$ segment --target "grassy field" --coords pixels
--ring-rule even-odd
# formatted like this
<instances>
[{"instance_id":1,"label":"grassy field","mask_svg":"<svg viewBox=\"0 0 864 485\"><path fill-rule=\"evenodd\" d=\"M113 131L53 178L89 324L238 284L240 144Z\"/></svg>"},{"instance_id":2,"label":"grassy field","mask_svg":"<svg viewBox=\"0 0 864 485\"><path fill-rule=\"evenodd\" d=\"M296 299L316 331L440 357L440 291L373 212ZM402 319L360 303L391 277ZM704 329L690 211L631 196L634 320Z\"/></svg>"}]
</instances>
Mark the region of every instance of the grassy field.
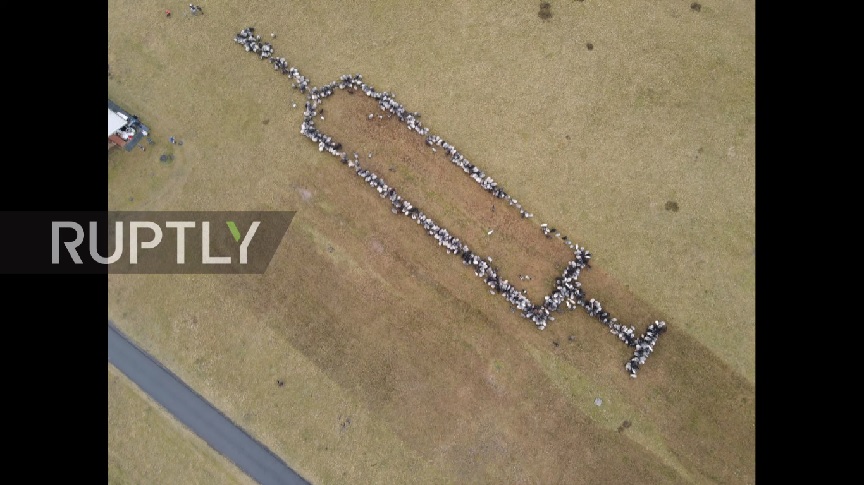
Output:
<instances>
[{"instance_id":1,"label":"grassy field","mask_svg":"<svg viewBox=\"0 0 864 485\"><path fill-rule=\"evenodd\" d=\"M549 19L540 19L540 3L526 2L283 2L201 3L206 15L192 18L180 2L167 19L161 3L108 0L109 97L148 123L157 143L143 152L109 152L109 207L114 210L298 210L284 241L265 275L109 275L109 318L193 387L314 483L749 483L755 482L755 203L754 2L704 4L697 13L688 2L550 2ZM302 99L287 80L231 42L234 33L249 25L276 34L275 49L319 85L356 71L379 90L388 90L535 214L593 252L592 267L581 275L585 289L615 315L642 331L648 322L664 318L670 327L635 381L623 371L628 349L582 312L562 315L543 332L512 313L461 262L438 247L415 225L390 213L389 207L351 172L299 134ZM137 469L178 459L173 453L123 455L122 467ZM173 482L196 481L190 469L172 466ZM431 201L447 196L447 187L429 187ZM174 163L160 164L158 155L171 152ZM172 134L185 142L181 147L167 144ZM109 433L123 424L109 417Z\"/></svg>"},{"instance_id":2,"label":"grassy field","mask_svg":"<svg viewBox=\"0 0 864 485\"><path fill-rule=\"evenodd\" d=\"M183 427L157 404L144 394L124 375L109 363L108 368L108 412L110 425L108 436L108 483L120 485L127 484L146 484L150 485L183 483L207 485L217 483L249 485L256 483L190 431Z\"/></svg>"}]
</instances>

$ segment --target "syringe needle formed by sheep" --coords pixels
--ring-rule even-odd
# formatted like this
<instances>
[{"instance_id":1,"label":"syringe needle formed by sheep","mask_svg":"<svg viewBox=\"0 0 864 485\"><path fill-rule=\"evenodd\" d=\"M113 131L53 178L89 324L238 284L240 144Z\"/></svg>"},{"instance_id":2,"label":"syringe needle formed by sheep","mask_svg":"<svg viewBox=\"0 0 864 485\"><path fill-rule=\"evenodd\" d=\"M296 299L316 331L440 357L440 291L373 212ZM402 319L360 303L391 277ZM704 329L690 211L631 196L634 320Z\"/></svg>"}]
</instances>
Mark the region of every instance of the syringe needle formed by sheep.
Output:
<instances>
[{"instance_id":1,"label":"syringe needle formed by sheep","mask_svg":"<svg viewBox=\"0 0 864 485\"><path fill-rule=\"evenodd\" d=\"M367 96L377 101L381 110L391 116L395 116L411 130L424 139L427 145L443 149L452 163L460 168L485 190L519 210L521 216L527 219L534 217L515 199L511 198L494 180L473 164L451 144L422 125L419 113L408 111L387 92L380 92L363 82L362 75L343 75L338 80L322 86L310 86L309 80L295 67L290 67L284 57L275 57L273 45L263 42L253 27L248 27L236 34L234 40L249 52L270 62L275 69L293 80L292 86L306 96L304 118L299 132L318 144L319 151L326 151L338 159L392 205L392 213L410 217L451 254L458 256L490 287L490 293L499 294L521 313L522 317L529 319L542 331L554 317L550 315L564 306L571 311L581 307L604 325L624 343L635 350L625 367L631 377L635 378L639 369L653 351L658 339L666 330L666 323L660 320L650 324L644 334L637 337L635 327L622 324L603 309L597 300L587 298L578 279L581 271L590 266L591 253L546 224L541 224L540 229L546 237L556 236L573 251L574 258L569 262L562 275L555 280L555 290L536 305L499 274L491 259L472 252L467 244L402 197L377 174L363 168L358 153L349 155L343 151L342 145L317 129L314 120L321 102L338 90L360 90Z\"/></svg>"}]
</instances>

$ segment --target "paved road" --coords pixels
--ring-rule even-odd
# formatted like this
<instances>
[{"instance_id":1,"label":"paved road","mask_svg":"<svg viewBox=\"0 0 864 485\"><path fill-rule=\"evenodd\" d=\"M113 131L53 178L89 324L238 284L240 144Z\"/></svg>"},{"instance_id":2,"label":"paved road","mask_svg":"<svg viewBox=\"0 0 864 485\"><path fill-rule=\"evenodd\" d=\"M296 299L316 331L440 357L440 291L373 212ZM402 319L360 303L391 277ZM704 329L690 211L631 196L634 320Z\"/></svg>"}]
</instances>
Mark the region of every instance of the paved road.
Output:
<instances>
[{"instance_id":1,"label":"paved road","mask_svg":"<svg viewBox=\"0 0 864 485\"><path fill-rule=\"evenodd\" d=\"M231 421L148 354L141 350L116 328L109 319L108 326L108 360L162 406L217 451L230 460L252 478L263 485L304 485L309 484L277 456Z\"/></svg>"}]
</instances>

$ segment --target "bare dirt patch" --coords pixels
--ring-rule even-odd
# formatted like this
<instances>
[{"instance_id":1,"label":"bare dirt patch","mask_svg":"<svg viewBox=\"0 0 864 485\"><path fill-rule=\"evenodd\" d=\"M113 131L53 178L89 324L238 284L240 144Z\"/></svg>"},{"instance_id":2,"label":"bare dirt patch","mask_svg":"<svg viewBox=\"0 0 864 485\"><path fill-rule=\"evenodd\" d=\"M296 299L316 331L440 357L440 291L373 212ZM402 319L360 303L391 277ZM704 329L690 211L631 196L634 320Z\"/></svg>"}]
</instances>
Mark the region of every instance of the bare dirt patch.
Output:
<instances>
[{"instance_id":1,"label":"bare dirt patch","mask_svg":"<svg viewBox=\"0 0 864 485\"><path fill-rule=\"evenodd\" d=\"M297 190L301 197L304 202L307 202L311 200L313 195L312 191L308 189L302 188L298 188Z\"/></svg>"},{"instance_id":2,"label":"bare dirt patch","mask_svg":"<svg viewBox=\"0 0 864 485\"><path fill-rule=\"evenodd\" d=\"M538 15L542 20L547 21L552 18L553 14L551 12L551 4L547 2L543 2L540 6L540 10L538 11Z\"/></svg>"}]
</instances>

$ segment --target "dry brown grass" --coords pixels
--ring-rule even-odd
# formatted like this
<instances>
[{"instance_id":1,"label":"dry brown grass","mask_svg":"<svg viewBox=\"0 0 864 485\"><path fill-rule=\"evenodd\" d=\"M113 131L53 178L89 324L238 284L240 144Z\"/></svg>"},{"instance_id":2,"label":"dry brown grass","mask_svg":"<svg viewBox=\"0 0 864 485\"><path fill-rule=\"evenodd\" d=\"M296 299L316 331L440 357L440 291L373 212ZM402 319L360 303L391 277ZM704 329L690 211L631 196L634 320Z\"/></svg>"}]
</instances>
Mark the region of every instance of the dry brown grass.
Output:
<instances>
[{"instance_id":1,"label":"dry brown grass","mask_svg":"<svg viewBox=\"0 0 864 485\"><path fill-rule=\"evenodd\" d=\"M161 7L109 0L109 96L148 122L159 145L142 152L109 152L109 208L159 210L299 210L281 247L265 275L109 275L109 318L217 406L315 483L752 483L755 479L754 418L753 6L747 3L690 10L689 4L629 2L607 6L578 2L554 3L549 21L538 19L536 2L517 6L496 2L357 6L327 1L301 6L269 1L212 6L204 17L164 19ZM643 328L649 320L665 318L670 328L635 381L622 369L629 351L581 311L556 320L543 333L507 310L457 258L448 255L406 218L392 215L385 203L350 171L299 134L301 97L263 61L258 61L230 41L234 33L249 24L278 35L275 49L319 84L356 71L378 89L396 91L398 100L499 182L543 222L548 221L594 253L594 268L582 274L586 290L622 319ZM172 134L184 140L171 166L157 159ZM679 211L664 210L668 200L677 203Z\"/></svg>"}]
</instances>

